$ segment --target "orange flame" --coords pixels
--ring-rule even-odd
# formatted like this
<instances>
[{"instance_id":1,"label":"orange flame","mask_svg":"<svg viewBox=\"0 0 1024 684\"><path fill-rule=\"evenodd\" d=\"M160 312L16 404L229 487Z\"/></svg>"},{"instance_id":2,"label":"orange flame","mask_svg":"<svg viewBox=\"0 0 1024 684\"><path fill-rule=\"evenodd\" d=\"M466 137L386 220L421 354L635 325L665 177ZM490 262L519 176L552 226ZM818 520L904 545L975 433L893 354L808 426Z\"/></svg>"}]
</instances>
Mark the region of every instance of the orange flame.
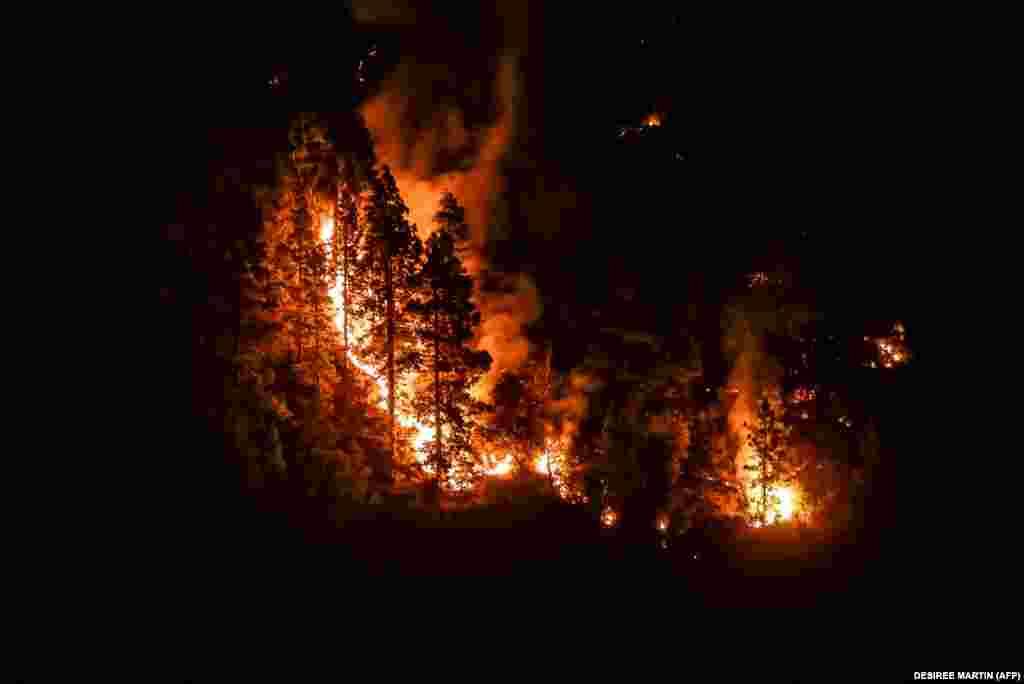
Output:
<instances>
[{"instance_id":1,"label":"orange flame","mask_svg":"<svg viewBox=\"0 0 1024 684\"><path fill-rule=\"evenodd\" d=\"M601 523L607 527L612 527L618 522L618 514L610 507L606 507L601 515Z\"/></svg>"},{"instance_id":2,"label":"orange flame","mask_svg":"<svg viewBox=\"0 0 1024 684\"><path fill-rule=\"evenodd\" d=\"M435 429L402 412L396 412L398 423L403 428L414 432L413 442L416 461L427 475L432 475L435 469L427 461L425 453L427 445L434 439ZM384 378L378 376L372 366L363 362L356 353L354 345L350 345L346 355L351 363L373 381L377 389L377 405L382 410L386 410L388 402L388 387ZM557 444L549 440L544 451L532 465L535 471L542 474L549 474L561 484L561 458L553 451ZM502 457L486 458L482 471L486 477L505 477L512 472L514 460L509 454ZM337 329L341 331L344 325L344 302L343 298L344 278L340 276L328 292L335 309L333 320ZM332 216L324 214L320 220L320 237L330 252L332 248L335 226ZM349 321L355 338L366 332L366 325L350 316ZM450 475L447 484L452 489L458 491L467 489L469 485ZM409 379L405 388L411 390L415 383L415 379ZM564 485L559 484L559 490L563 491Z\"/></svg>"}]
</instances>

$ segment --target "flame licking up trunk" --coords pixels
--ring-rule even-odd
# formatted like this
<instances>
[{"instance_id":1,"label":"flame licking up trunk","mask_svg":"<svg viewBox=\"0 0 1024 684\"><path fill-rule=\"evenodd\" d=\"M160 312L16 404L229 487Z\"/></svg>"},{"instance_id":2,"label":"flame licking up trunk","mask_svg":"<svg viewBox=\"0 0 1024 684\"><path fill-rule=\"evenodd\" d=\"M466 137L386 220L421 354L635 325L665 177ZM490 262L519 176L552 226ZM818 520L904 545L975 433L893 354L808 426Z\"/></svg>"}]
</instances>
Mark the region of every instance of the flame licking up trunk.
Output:
<instances>
[{"instance_id":1,"label":"flame licking up trunk","mask_svg":"<svg viewBox=\"0 0 1024 684\"><path fill-rule=\"evenodd\" d=\"M739 444L735 464L737 477L748 502L746 511L740 511L758 527L801 518L805 512L798 490L794 485L770 486L765 493L755 482L760 464L759 457L748 442L750 427L756 424L758 418L757 399L762 393L757 389L773 387L773 381L766 379L755 381L758 376L757 370L763 365L763 358L756 338L748 332L741 339L741 351L737 358L729 380L727 392L732 398L728 414L729 428L738 438ZM762 498L766 493L767 503L763 523L760 519ZM799 399L805 401L813 398L813 393L809 391L800 395Z\"/></svg>"},{"instance_id":2,"label":"flame licking up trunk","mask_svg":"<svg viewBox=\"0 0 1024 684\"><path fill-rule=\"evenodd\" d=\"M764 524L769 525L793 520L800 517L801 505L799 494L794 485L768 487L767 492L767 506L764 512ZM753 482L754 476L748 474L743 479L746 495L749 502L747 512L754 520L753 527L761 527L762 523L757 518L760 511L760 503L762 495L761 487ZM759 458L748 445L744 444L740 451L737 460L740 467L747 465L759 467Z\"/></svg>"},{"instance_id":3,"label":"flame licking up trunk","mask_svg":"<svg viewBox=\"0 0 1024 684\"><path fill-rule=\"evenodd\" d=\"M771 525L779 522L792 520L797 513L799 504L799 498L795 488L788 486L768 488L769 505L765 513L765 524ZM753 502L760 498L760 487L748 486L748 495ZM752 515L757 513L757 504L752 503L749 511ZM762 526L760 521L755 520L753 524L755 528Z\"/></svg>"},{"instance_id":4,"label":"flame licking up trunk","mask_svg":"<svg viewBox=\"0 0 1024 684\"><path fill-rule=\"evenodd\" d=\"M560 438L548 437L545 441L544 450L531 461L530 467L535 473L550 478L561 496L568 497L570 492L565 480L564 444ZM793 487L777 487L770 490L768 494L770 503L764 519L767 524L790 520L799 514L800 504L799 495ZM434 437L434 429L416 420L413 416L399 411L397 418L400 426L413 434L414 457L428 476L434 469L427 462L425 448ZM487 477L507 477L514 472L515 458L510 454L491 454L481 457L481 471ZM387 409L388 389L386 380L378 376L373 368L358 357L353 344L346 352L350 362L374 382L378 392L378 405L383 410ZM340 277L328 293L336 308L334 319L336 328L341 332L344 322L343 281ZM333 246L335 225L331 215L322 215L320 221L320 238L330 251ZM737 460L740 467L746 464L756 465L756 456L746 444L743 430L744 441ZM366 324L350 315L349 322L354 339L366 332ZM749 475L745 482L748 498L752 501L760 500L760 490L750 482ZM617 513L609 508L602 516L603 523L609 527L617 523ZM734 408L743 414L740 418L749 421L753 418L743 401L738 401ZM453 490L465 490L468 486L450 477L447 485ZM411 390L417 381L413 378L409 380L407 389Z\"/></svg>"},{"instance_id":5,"label":"flame licking up trunk","mask_svg":"<svg viewBox=\"0 0 1024 684\"><path fill-rule=\"evenodd\" d=\"M564 496L569 495L563 480L562 458L557 451L561 443L549 438L545 444L545 450L531 462L532 469L539 474L552 477L559 492ZM424 455L427 444L434 439L435 429L418 421L412 416L398 411L396 418L400 426L414 434L413 443L416 459L427 475L432 474L433 468ZM378 406L383 410L387 409L388 387L385 379L377 376L374 369L359 358L353 345L346 351L349 361L374 382L378 392ZM483 474L492 477L503 477L512 474L515 460L509 453L503 456L488 455L483 458ZM343 292L344 287L343 276L339 276L337 283L327 291L335 307L334 323L337 329L342 332L345 319ZM335 225L332 216L325 214L320 217L320 238L330 252L333 247ZM353 337L357 338L366 332L366 324L349 314L349 323ZM447 484L454 490L463 490L468 487L451 476ZM408 380L409 391L415 384L416 378Z\"/></svg>"}]
</instances>

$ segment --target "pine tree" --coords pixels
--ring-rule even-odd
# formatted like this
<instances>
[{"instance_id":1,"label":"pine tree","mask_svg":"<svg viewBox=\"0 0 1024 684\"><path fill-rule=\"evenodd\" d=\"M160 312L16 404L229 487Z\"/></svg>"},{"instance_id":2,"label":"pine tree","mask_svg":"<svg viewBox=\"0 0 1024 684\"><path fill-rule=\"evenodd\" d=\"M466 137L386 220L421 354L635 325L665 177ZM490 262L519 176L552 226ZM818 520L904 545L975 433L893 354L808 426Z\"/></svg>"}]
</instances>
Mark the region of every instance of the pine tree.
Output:
<instances>
[{"instance_id":1,"label":"pine tree","mask_svg":"<svg viewBox=\"0 0 1024 684\"><path fill-rule=\"evenodd\" d=\"M290 190L293 251L296 257L298 277L297 318L299 336L297 354L304 381L311 383L314 390L314 414L320 415L323 397L329 399L334 395L329 389L337 379L334 361L337 337L333 322L332 307L328 294L338 275L332 257L332 246L324 243L324 221L330 220L336 201L339 175L337 157L329 140L326 124L318 115L302 114L294 121L290 134L291 146L291 177Z\"/></svg>"},{"instance_id":2,"label":"pine tree","mask_svg":"<svg viewBox=\"0 0 1024 684\"><path fill-rule=\"evenodd\" d=\"M333 151L326 138L324 128L314 115L297 116L289 132L291 147L287 156L279 159L277 187L260 189L256 199L264 210L264 232L247 253L242 281L242 343L237 351L267 409L281 421L282 430L297 428L304 437L299 449L288 453L302 479L319 482L329 463L312 457L313 453L333 446L336 431L329 424L338 376L331 361L338 346L328 294L334 274L328 246L320 238L320 221L331 212L336 174Z\"/></svg>"},{"instance_id":3,"label":"pine tree","mask_svg":"<svg viewBox=\"0 0 1024 684\"><path fill-rule=\"evenodd\" d=\"M777 413L766 398L758 403L758 415L754 425L744 425L748 430L747 441L757 460L756 464L747 464L744 468L754 473L753 485L757 493L754 516L763 526L767 521L767 514L771 506L778 504L773 493L778 487L788 484L791 478L791 469L788 460L788 444L790 429L783 421L782 415Z\"/></svg>"},{"instance_id":4,"label":"pine tree","mask_svg":"<svg viewBox=\"0 0 1024 684\"><path fill-rule=\"evenodd\" d=\"M520 473L528 471L537 458L547 451L546 437L549 417L545 413L545 405L551 398L552 383L551 362L551 347L542 355L531 358L516 371L503 371L494 387L492 394L492 405L488 408L492 413L490 431L494 435L492 440L502 454L511 454ZM550 483L555 487L555 471L563 467L564 463L544 463ZM556 455L549 452L548 456L553 459Z\"/></svg>"},{"instance_id":5,"label":"pine tree","mask_svg":"<svg viewBox=\"0 0 1024 684\"><path fill-rule=\"evenodd\" d=\"M343 278L347 260L359 294L365 291L356 256L365 220L359 221L372 196L373 155L368 133L356 116L344 137L337 136L337 127L327 135L320 117L301 114L290 129L291 149L279 158L277 185L258 189L256 200L265 213L262 234L236 250L240 273L239 293L241 314L235 348L239 378L246 386L234 395L254 397L248 404L240 403L233 415L236 434L255 460L263 459L266 472L288 470L287 480L309 493L338 485L351 494L365 494L365 477L388 471L387 421L356 387L359 377L343 374L345 354L334 320L329 294L336 278ZM334 244L324 244L321 221L333 213L336 227L348 225L351 231L335 230ZM345 154L340 156L331 140L344 141Z\"/></svg>"},{"instance_id":6,"label":"pine tree","mask_svg":"<svg viewBox=\"0 0 1024 684\"><path fill-rule=\"evenodd\" d=\"M363 288L354 299L353 309L368 325L363 354L387 381L391 454L392 462L396 457L396 406L399 400L397 383L407 374L419 366L419 357L411 347L398 349L399 342L410 340L409 322L403 313L415 290L415 281L422 254L422 245L408 219L409 210L400 196L396 181L385 164L379 177L372 179L366 214L365 247L357 268ZM390 481L392 476L389 468L379 479Z\"/></svg>"},{"instance_id":7,"label":"pine tree","mask_svg":"<svg viewBox=\"0 0 1024 684\"><path fill-rule=\"evenodd\" d=\"M468 233L463 211L452 194L447 193L442 197L440 210L435 217L438 228L428 241L426 259L418 278L420 296L409 304L408 309L414 319L414 333L424 350L432 381L417 392L413 403L418 419L433 426L436 434L429 445L429 460L434 470L435 491L439 489L451 469L456 468L455 478L465 481L471 473L471 419L482 407L470 397L469 390L490 367L491 357L486 351L476 352L468 346L480 321L480 314L472 301L473 284L458 255L459 243L467 239Z\"/></svg>"},{"instance_id":8,"label":"pine tree","mask_svg":"<svg viewBox=\"0 0 1024 684\"><path fill-rule=\"evenodd\" d=\"M720 509L722 496L736 495L739 491L734 482L735 463L727 456L726 450L717 448L714 443L714 421L706 411L693 412L687 417L686 426L687 439L684 457L681 461L676 488L683 496L684 500L682 513L688 526L695 518L703 518Z\"/></svg>"},{"instance_id":9,"label":"pine tree","mask_svg":"<svg viewBox=\"0 0 1024 684\"><path fill-rule=\"evenodd\" d=\"M335 128L333 132L339 149L344 149L344 154L339 154L338 163L337 201L335 206L334 267L341 281L341 301L336 304L342 309L342 341L345 352L345 364L347 368L350 345L351 317L354 293L362 289L361 271L357 267L360 247L364 230L364 222L360 222L360 210L365 203L366 195L377 179L375 167L376 161L371 137L361 116L356 112L342 120L343 124Z\"/></svg>"},{"instance_id":10,"label":"pine tree","mask_svg":"<svg viewBox=\"0 0 1024 684\"><path fill-rule=\"evenodd\" d=\"M577 449L583 464L601 484L626 534L642 542L641 546L655 548L658 513L666 506L672 483L670 476L675 435L670 426L669 416L681 401L692 373L688 366L675 360L662 350L662 341L639 331L607 329L601 347L592 351L584 361L587 373L601 380L601 390L591 395L587 423L581 432L590 445L590 449ZM598 492L597 482L591 482L591 492Z\"/></svg>"},{"instance_id":11,"label":"pine tree","mask_svg":"<svg viewBox=\"0 0 1024 684\"><path fill-rule=\"evenodd\" d=\"M530 412L535 400L529 393L529 385L523 374L507 371L501 374L492 392L493 412L492 427L496 433L493 443L504 453L511 453L520 473L526 472L530 467L532 451L535 441L535 431L530 419Z\"/></svg>"}]
</instances>

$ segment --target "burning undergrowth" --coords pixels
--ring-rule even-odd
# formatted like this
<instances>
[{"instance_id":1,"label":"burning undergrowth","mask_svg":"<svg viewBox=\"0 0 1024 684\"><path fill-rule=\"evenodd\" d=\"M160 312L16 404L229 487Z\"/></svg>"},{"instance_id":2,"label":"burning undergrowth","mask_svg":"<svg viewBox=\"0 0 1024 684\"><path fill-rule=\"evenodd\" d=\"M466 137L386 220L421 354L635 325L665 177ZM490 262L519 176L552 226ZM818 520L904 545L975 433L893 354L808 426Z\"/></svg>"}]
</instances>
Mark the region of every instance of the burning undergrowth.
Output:
<instances>
[{"instance_id":1,"label":"burning undergrowth","mask_svg":"<svg viewBox=\"0 0 1024 684\"><path fill-rule=\"evenodd\" d=\"M724 352L734 360L727 384L729 442L735 465L735 479L739 484L740 495L731 503L732 512L752 520L755 526L791 520L799 516L799 492L783 473L789 447L786 440L787 429L781 419L785 409L781 391L783 370L777 361L764 350L767 311L746 310L740 305L731 310L732 316L725 331Z\"/></svg>"},{"instance_id":2,"label":"burning undergrowth","mask_svg":"<svg viewBox=\"0 0 1024 684\"><path fill-rule=\"evenodd\" d=\"M494 272L490 267L493 232L505 230L509 220L498 197L506 190L502 165L516 132L517 112L522 96L517 53L510 48L492 60L495 66L490 83L481 84L478 76L471 91L493 93L485 122L479 126L480 112L468 110L455 91L456 80L448 66L410 57L402 61L383 85L379 94L364 104L361 111L373 136L378 161L391 167L422 239L428 238L440 197L445 191L453 193L465 209L471 232L469 253L463 256L467 270L477 284L475 299L483 317L477 347L490 353L495 363L473 394L485 401L502 371L516 369L531 352L525 328L540 315L540 298L531 278L527 274Z\"/></svg>"}]
</instances>

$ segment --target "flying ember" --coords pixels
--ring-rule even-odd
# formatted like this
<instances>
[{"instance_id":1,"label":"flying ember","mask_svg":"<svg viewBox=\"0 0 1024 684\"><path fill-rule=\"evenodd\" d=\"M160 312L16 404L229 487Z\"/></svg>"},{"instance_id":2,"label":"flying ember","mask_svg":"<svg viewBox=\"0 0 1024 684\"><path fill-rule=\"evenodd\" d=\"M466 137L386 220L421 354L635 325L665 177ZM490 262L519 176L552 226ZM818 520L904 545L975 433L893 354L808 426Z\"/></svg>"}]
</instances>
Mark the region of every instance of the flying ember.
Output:
<instances>
[{"instance_id":1,"label":"flying ember","mask_svg":"<svg viewBox=\"0 0 1024 684\"><path fill-rule=\"evenodd\" d=\"M647 127L658 127L662 125L662 120L659 114L655 113L652 113L643 120L643 125Z\"/></svg>"}]
</instances>

